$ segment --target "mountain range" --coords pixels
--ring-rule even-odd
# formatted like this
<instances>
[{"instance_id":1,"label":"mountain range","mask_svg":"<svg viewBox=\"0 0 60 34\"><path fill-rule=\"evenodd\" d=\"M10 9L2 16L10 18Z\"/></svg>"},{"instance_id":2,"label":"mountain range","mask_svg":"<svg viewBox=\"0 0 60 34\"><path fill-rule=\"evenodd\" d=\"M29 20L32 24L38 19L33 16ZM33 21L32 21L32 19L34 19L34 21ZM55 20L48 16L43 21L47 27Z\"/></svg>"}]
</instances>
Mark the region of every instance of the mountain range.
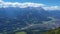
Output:
<instances>
[{"instance_id":1,"label":"mountain range","mask_svg":"<svg viewBox=\"0 0 60 34\"><path fill-rule=\"evenodd\" d=\"M56 24L53 25L52 23L53 23L53 22L52 23L50 23L50 21L56 19L56 21L54 21L54 23L56 22L57 24L59 24L60 21L59 20L60 20L60 16L59 15L60 15L60 10L52 10L52 11L49 11L49 10L47 11L43 9L42 7L27 7L27 8L18 8L18 7L14 8L13 7L8 7L8 8L0 8L0 31L2 34L3 32L8 32L8 33L11 33L12 32L20 31L20 30L33 29L34 30L34 29L40 29L41 31L48 30L48 29L52 29L52 28L49 28L53 26L54 28L55 26L57 27L58 25L56 26ZM49 18L49 17L52 17L52 18ZM46 22L48 22L47 24ZM53 18L55 18L53 19ZM48 25L49 24L49 25ZM52 26L51 25L52 25Z\"/></svg>"}]
</instances>

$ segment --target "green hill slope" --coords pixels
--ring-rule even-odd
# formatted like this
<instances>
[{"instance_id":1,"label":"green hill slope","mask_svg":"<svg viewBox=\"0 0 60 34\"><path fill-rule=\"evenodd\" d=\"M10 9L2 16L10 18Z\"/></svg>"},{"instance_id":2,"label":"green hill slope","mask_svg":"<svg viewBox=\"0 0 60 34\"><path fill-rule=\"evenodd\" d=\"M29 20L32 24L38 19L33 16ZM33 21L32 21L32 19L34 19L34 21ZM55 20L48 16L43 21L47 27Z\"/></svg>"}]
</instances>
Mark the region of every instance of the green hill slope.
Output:
<instances>
[{"instance_id":1,"label":"green hill slope","mask_svg":"<svg viewBox=\"0 0 60 34\"><path fill-rule=\"evenodd\" d=\"M60 34L60 26L59 28L52 30L47 31L46 34Z\"/></svg>"}]
</instances>

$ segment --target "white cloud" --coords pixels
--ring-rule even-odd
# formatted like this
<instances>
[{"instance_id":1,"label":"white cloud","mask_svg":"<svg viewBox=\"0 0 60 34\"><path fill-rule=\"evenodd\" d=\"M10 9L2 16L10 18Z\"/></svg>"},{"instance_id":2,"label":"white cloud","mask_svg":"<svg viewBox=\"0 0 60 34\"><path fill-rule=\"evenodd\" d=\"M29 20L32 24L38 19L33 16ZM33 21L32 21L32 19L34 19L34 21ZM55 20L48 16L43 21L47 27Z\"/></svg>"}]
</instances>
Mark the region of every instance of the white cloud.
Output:
<instances>
[{"instance_id":1,"label":"white cloud","mask_svg":"<svg viewBox=\"0 0 60 34\"><path fill-rule=\"evenodd\" d=\"M15 2L16 3L10 2L5 2L0 0L0 7L5 7L3 8L8 7L18 7L22 8L29 7L37 7L46 6L43 4L34 3L28 2L23 3Z\"/></svg>"},{"instance_id":2,"label":"white cloud","mask_svg":"<svg viewBox=\"0 0 60 34\"><path fill-rule=\"evenodd\" d=\"M3 0L0 0L1 1Z\"/></svg>"},{"instance_id":3,"label":"white cloud","mask_svg":"<svg viewBox=\"0 0 60 34\"><path fill-rule=\"evenodd\" d=\"M60 6L51 6L49 7L42 7L46 10L60 10Z\"/></svg>"},{"instance_id":4,"label":"white cloud","mask_svg":"<svg viewBox=\"0 0 60 34\"><path fill-rule=\"evenodd\" d=\"M60 10L60 6L48 6L44 4L36 3L27 2L23 3L15 2L16 3L10 2L5 2L1 0L0 1L0 8L4 7L2 8L11 7L18 7L22 8L31 7L42 7L46 10Z\"/></svg>"}]
</instances>

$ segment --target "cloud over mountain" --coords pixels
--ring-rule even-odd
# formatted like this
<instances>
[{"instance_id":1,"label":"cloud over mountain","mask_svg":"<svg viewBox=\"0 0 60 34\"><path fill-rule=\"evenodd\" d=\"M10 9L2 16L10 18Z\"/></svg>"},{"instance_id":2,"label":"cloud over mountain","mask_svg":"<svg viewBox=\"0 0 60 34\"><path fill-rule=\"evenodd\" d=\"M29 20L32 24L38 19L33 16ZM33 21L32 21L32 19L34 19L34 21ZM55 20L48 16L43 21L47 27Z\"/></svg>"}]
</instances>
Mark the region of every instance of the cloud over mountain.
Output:
<instances>
[{"instance_id":1,"label":"cloud over mountain","mask_svg":"<svg viewBox=\"0 0 60 34\"><path fill-rule=\"evenodd\" d=\"M60 10L60 6L48 6L44 4L36 3L26 2L22 3L16 2L12 3L14 2L5 2L1 0L0 1L0 8L4 7L2 8L11 7L17 7L21 8L32 7L42 7L46 10Z\"/></svg>"},{"instance_id":2,"label":"cloud over mountain","mask_svg":"<svg viewBox=\"0 0 60 34\"><path fill-rule=\"evenodd\" d=\"M60 10L60 6L51 6L49 7L42 7L46 10Z\"/></svg>"},{"instance_id":3,"label":"cloud over mountain","mask_svg":"<svg viewBox=\"0 0 60 34\"><path fill-rule=\"evenodd\" d=\"M44 4L33 3L29 2L21 3L17 2L13 3L14 2L8 2L0 1L0 6L5 8L6 7L18 7L22 8L29 7L37 7L44 6Z\"/></svg>"}]
</instances>

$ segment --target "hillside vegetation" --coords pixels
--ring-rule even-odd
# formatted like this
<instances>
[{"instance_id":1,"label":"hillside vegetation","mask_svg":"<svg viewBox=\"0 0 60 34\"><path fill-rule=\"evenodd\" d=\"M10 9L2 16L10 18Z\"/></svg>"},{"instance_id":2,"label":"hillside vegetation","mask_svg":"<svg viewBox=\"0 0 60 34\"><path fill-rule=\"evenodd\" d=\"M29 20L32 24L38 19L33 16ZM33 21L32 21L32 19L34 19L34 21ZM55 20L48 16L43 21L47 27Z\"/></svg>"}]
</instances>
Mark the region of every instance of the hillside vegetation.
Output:
<instances>
[{"instance_id":1,"label":"hillside vegetation","mask_svg":"<svg viewBox=\"0 0 60 34\"><path fill-rule=\"evenodd\" d=\"M60 26L59 28L52 30L47 31L46 34L60 34Z\"/></svg>"}]
</instances>

